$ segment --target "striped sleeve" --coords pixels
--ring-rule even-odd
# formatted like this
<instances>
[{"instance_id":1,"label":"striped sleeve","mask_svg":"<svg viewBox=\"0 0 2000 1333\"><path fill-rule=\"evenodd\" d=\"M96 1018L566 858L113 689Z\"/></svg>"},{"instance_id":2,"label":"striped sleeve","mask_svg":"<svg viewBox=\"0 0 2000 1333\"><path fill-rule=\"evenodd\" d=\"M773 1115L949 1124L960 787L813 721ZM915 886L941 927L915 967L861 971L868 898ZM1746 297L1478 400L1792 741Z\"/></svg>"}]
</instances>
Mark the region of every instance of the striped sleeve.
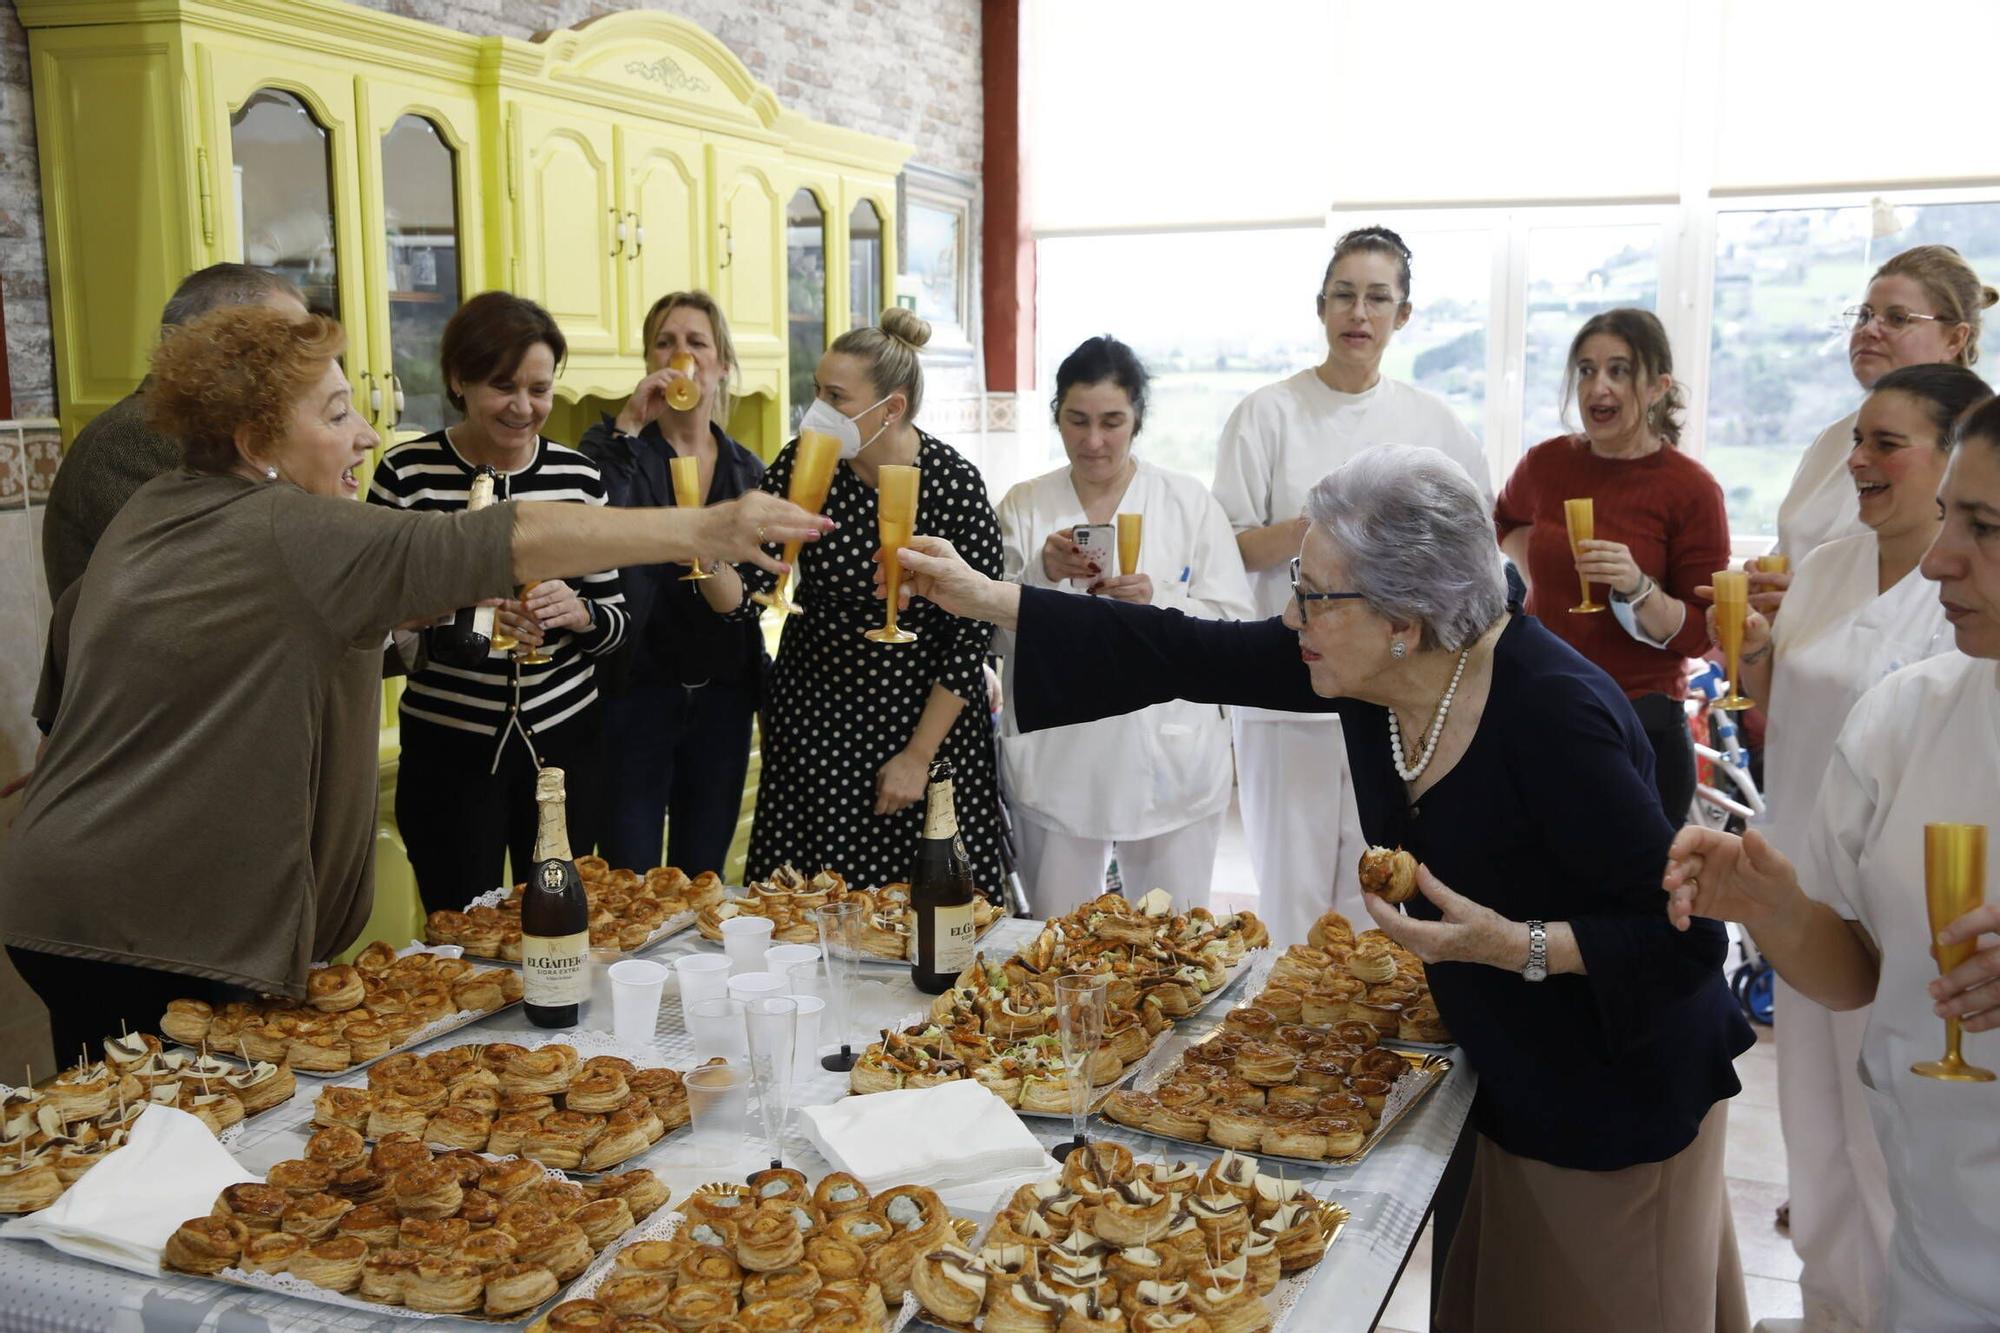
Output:
<instances>
[{"instance_id":1,"label":"striped sleeve","mask_svg":"<svg viewBox=\"0 0 2000 1333\"><path fill-rule=\"evenodd\" d=\"M579 647L590 657L599 657L616 650L625 640L628 623L619 571L614 568L585 576L575 583L578 594L591 605L593 628L579 636ZM551 488L532 497L538 500L560 499L602 507L609 504L608 488L597 465L579 451L551 443L541 469L543 484Z\"/></svg>"}]
</instances>

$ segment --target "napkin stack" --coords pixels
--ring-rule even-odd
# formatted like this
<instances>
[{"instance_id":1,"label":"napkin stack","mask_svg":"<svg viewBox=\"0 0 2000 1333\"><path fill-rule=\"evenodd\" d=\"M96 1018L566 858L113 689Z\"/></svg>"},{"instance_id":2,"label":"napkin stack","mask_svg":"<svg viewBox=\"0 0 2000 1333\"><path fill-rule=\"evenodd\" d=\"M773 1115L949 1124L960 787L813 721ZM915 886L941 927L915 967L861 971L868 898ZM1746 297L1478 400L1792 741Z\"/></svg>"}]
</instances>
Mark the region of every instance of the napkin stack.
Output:
<instances>
[{"instance_id":1,"label":"napkin stack","mask_svg":"<svg viewBox=\"0 0 2000 1333\"><path fill-rule=\"evenodd\" d=\"M50 1208L0 1224L0 1236L40 1240L63 1252L157 1278L165 1244L182 1222L209 1214L220 1192L231 1185L259 1179L239 1165L198 1118L171 1107L153 1104L134 1121L127 1143L87 1172Z\"/></svg>"},{"instance_id":2,"label":"napkin stack","mask_svg":"<svg viewBox=\"0 0 2000 1333\"><path fill-rule=\"evenodd\" d=\"M856 1176L871 1192L906 1183L923 1184L942 1193L955 1186L975 1186L985 1193L1005 1177L1036 1179L1053 1172L1057 1166L1011 1108L975 1080L959 1080L924 1089L891 1091L845 1098L830 1105L800 1108L803 1133L833 1165Z\"/></svg>"}]
</instances>

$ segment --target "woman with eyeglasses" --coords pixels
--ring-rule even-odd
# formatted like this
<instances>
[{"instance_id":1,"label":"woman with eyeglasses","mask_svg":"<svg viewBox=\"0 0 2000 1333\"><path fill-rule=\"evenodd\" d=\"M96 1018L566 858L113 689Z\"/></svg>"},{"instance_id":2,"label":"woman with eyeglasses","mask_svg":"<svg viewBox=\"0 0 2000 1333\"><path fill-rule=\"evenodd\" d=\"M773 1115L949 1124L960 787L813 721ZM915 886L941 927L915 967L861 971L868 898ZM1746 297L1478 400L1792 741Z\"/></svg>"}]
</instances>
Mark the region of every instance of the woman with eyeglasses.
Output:
<instances>
[{"instance_id":1,"label":"woman with eyeglasses","mask_svg":"<svg viewBox=\"0 0 2000 1333\"><path fill-rule=\"evenodd\" d=\"M1908 365L1947 362L1968 368L1977 363L1983 310L1995 305L2000 293L1984 283L1957 250L1944 244L1915 246L1890 258L1873 274L1863 303L1841 312L1849 331L1848 358L1855 380L1865 392L1886 373ZM1858 514L1856 490L1846 474L1859 409L1826 427L1801 458L1778 514L1777 554L1786 555L1793 570L1823 542L1867 532ZM1791 573L1766 573L1749 566L1753 606L1767 617L1775 616L1791 583Z\"/></svg>"},{"instance_id":2,"label":"woman with eyeglasses","mask_svg":"<svg viewBox=\"0 0 2000 1333\"><path fill-rule=\"evenodd\" d=\"M1682 396L1674 377L1670 342L1658 317L1640 308L1617 308L1593 315L1578 331L1569 349L1563 400L1577 409L1581 430L1539 443L1523 457L1501 492L1494 514L1501 547L1529 581L1526 610L1617 681L1637 713L1655 750L1654 778L1665 814L1676 826L1687 816L1695 793L1695 757L1685 715L1686 659L1706 652L1705 601L1696 591L1730 560L1723 492L1704 466L1678 450ZM1566 520L1567 500L1592 499L1596 536L1572 550ZM1584 578L1604 611L1578 611Z\"/></svg>"},{"instance_id":3,"label":"woman with eyeglasses","mask_svg":"<svg viewBox=\"0 0 2000 1333\"><path fill-rule=\"evenodd\" d=\"M1425 867L1402 911L1371 895L1365 909L1384 933L1425 960L1437 1009L1477 1073L1471 1186L1447 1254L1436 1327L1463 1330L1740 1332L1749 1323L1723 1173L1727 1099L1741 1089L1731 1061L1754 1040L1721 975L1727 937L1713 921L1677 933L1658 910L1659 876L1674 834L1651 786L1651 747L1617 684L1537 621L1509 604L1483 492L1459 465L1434 450L1389 445L1361 452L1311 490L1308 526L1282 620L1231 622L992 580L969 568L944 541L919 536L902 556L918 595L953 613L990 621L1015 633L1014 704L1022 729L1057 728L1175 700L1339 714L1361 827L1371 842L1408 849ZM1327 790L1294 787L1287 800L1331 835Z\"/></svg>"},{"instance_id":4,"label":"woman with eyeglasses","mask_svg":"<svg viewBox=\"0 0 2000 1333\"><path fill-rule=\"evenodd\" d=\"M1339 237L1315 298L1328 352L1320 364L1250 393L1233 412L1221 435L1213 490L1236 534L1258 615L1279 615L1290 596L1286 568L1305 533L1305 498L1320 478L1372 445L1391 442L1435 447L1460 464L1490 496L1490 472L1480 442L1440 397L1382 374L1384 352L1412 316L1411 251L1394 231L1366 226ZM1356 870L1361 844L1337 717L1325 712L1306 714L1243 707L1233 717L1238 786L1248 848L1259 889L1259 911L1280 941L1300 941L1328 905L1358 915L1360 892ZM1291 797L1300 788L1327 792L1334 805L1305 814ZM1324 836L1328 826L1341 830L1337 840Z\"/></svg>"}]
</instances>

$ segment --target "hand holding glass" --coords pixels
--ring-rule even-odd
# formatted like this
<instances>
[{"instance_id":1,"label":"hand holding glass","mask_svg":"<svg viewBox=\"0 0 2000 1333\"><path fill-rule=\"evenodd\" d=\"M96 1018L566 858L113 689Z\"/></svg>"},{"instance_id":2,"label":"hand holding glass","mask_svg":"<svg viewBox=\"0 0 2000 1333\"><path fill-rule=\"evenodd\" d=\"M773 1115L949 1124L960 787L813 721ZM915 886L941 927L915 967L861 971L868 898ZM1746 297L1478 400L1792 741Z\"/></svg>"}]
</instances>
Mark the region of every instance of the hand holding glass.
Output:
<instances>
[{"instance_id":1,"label":"hand holding glass","mask_svg":"<svg viewBox=\"0 0 2000 1333\"><path fill-rule=\"evenodd\" d=\"M542 646L538 644L530 648L528 652L516 659L521 665L537 665L550 663L552 659L543 650ZM523 583L519 589L519 599L524 602L530 593L539 585L540 580Z\"/></svg>"},{"instance_id":2,"label":"hand holding glass","mask_svg":"<svg viewBox=\"0 0 2000 1333\"><path fill-rule=\"evenodd\" d=\"M1594 539L1594 501L1589 498L1564 500L1566 524L1573 558L1580 556L1580 543ZM1605 606L1592 600L1590 580L1579 573L1582 592L1582 601L1570 609L1572 613L1602 612Z\"/></svg>"},{"instance_id":3,"label":"hand holding glass","mask_svg":"<svg viewBox=\"0 0 2000 1333\"><path fill-rule=\"evenodd\" d=\"M669 462L676 508L693 510L703 507L703 499L699 479L699 459L692 456L675 456ZM682 581L697 581L714 577L702 567L701 559L697 557L691 564L689 572L680 577Z\"/></svg>"},{"instance_id":4,"label":"hand holding glass","mask_svg":"<svg viewBox=\"0 0 2000 1333\"><path fill-rule=\"evenodd\" d=\"M817 431L802 430L796 442L787 498L812 514L818 515L824 507L839 461L840 443L835 438ZM802 609L787 596L802 544L793 540L785 544L782 557L788 569L771 592L754 594L753 601L786 614L800 613Z\"/></svg>"},{"instance_id":5,"label":"hand holding glass","mask_svg":"<svg viewBox=\"0 0 2000 1333\"><path fill-rule=\"evenodd\" d=\"M879 470L878 489L878 530L885 569L887 596L884 626L864 632L864 637L875 643L896 644L914 642L918 636L914 632L899 628L897 622L899 594L903 574L898 553L913 537L921 470L914 466L884 464Z\"/></svg>"},{"instance_id":6,"label":"hand holding glass","mask_svg":"<svg viewBox=\"0 0 2000 1333\"><path fill-rule=\"evenodd\" d=\"M1752 707L1754 701L1740 693L1741 651L1748 609L1748 574L1741 570L1720 570L1713 575L1713 603L1717 640L1724 652L1730 692L1715 705L1729 711L1740 711Z\"/></svg>"},{"instance_id":7,"label":"hand holding glass","mask_svg":"<svg viewBox=\"0 0 2000 1333\"><path fill-rule=\"evenodd\" d=\"M1138 572L1143 526L1143 515L1139 513L1117 513L1116 518L1117 548L1121 576L1129 576Z\"/></svg>"},{"instance_id":8,"label":"hand holding glass","mask_svg":"<svg viewBox=\"0 0 2000 1333\"><path fill-rule=\"evenodd\" d=\"M1931 823L1925 825L1926 906L1933 940L1952 922L1983 905L1987 827L1975 824ZM1946 1018L1946 1054L1941 1060L1917 1062L1910 1068L1920 1076L1949 1081L1984 1082L1995 1080L1994 1072L1964 1062L1961 1052L1962 1030L1959 1018ZM1969 959L1978 947L1976 937L1950 946L1934 946L1940 973L1947 973Z\"/></svg>"}]
</instances>

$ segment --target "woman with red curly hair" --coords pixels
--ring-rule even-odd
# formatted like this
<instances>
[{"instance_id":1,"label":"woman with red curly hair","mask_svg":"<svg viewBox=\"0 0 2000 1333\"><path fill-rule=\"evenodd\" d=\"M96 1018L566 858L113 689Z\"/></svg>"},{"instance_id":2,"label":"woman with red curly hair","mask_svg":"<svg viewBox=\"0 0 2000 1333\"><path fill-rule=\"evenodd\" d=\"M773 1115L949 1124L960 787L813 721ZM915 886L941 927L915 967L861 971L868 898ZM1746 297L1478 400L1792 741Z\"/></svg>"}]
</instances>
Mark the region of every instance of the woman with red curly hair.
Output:
<instances>
[{"instance_id":1,"label":"woman with red curly hair","mask_svg":"<svg viewBox=\"0 0 2000 1333\"><path fill-rule=\"evenodd\" d=\"M390 629L481 600L507 597L517 583L700 555L776 566L759 542L816 538L826 524L763 492L699 511L503 503L477 513L407 513L356 503L356 471L380 441L356 408L339 362L345 335L335 321L241 306L216 311L172 333L154 353L147 408L154 427L183 441L184 466L143 486L108 528L86 571L55 607L36 715L48 739L0 863L0 934L23 977L48 1005L59 1053L126 1025L150 1029L169 999L202 991L188 979L302 997L309 965L351 944L371 910L382 647Z\"/></svg>"}]
</instances>

